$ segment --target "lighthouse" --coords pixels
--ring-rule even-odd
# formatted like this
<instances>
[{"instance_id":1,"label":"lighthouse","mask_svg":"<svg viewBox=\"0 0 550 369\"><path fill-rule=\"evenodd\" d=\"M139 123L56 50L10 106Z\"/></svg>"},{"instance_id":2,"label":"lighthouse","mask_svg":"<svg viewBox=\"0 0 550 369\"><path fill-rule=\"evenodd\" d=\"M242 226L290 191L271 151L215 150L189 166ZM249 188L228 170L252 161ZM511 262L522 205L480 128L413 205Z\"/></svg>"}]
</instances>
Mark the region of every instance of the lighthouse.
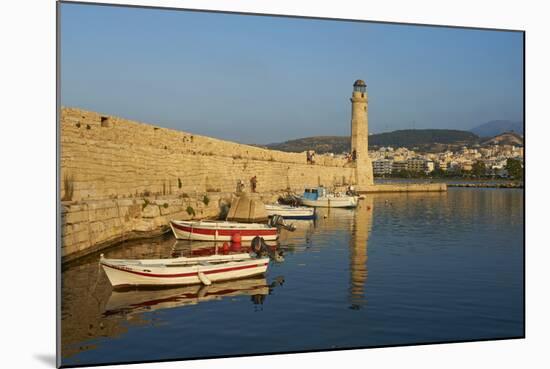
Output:
<instances>
[{"instance_id":1,"label":"lighthouse","mask_svg":"<svg viewBox=\"0 0 550 369\"><path fill-rule=\"evenodd\" d=\"M373 185L373 176L372 163L368 155L368 100L366 88L366 83L362 80L356 80L353 86L352 96L350 100L352 105L351 120L351 150L352 158L355 164L356 170L356 178L357 190L362 191L366 190L367 186Z\"/></svg>"}]
</instances>

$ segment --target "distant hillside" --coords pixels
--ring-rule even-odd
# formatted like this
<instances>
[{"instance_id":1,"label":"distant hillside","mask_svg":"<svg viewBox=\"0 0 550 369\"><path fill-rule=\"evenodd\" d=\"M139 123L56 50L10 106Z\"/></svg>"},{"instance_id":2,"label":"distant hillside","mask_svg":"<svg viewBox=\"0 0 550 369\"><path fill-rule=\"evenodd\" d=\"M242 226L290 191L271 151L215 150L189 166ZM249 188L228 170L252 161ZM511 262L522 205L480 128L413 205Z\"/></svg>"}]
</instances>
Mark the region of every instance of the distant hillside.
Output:
<instances>
[{"instance_id":1,"label":"distant hillside","mask_svg":"<svg viewBox=\"0 0 550 369\"><path fill-rule=\"evenodd\" d=\"M481 137L493 137L501 134L507 132L514 132L523 135L523 122L517 122L506 120L494 120L480 125L471 129L469 131Z\"/></svg>"},{"instance_id":2,"label":"distant hillside","mask_svg":"<svg viewBox=\"0 0 550 369\"><path fill-rule=\"evenodd\" d=\"M383 133L369 136L369 145L376 146L395 146L406 147L423 146L437 144L472 144L478 142L479 138L478 136L470 132L457 130L435 129L419 129L415 130L400 130L387 133Z\"/></svg>"},{"instance_id":3,"label":"distant hillside","mask_svg":"<svg viewBox=\"0 0 550 369\"><path fill-rule=\"evenodd\" d=\"M464 145L474 144L479 142L479 137L471 132L455 130L431 129L420 129L416 130L400 130L387 133L369 135L369 146L374 147L386 146L416 148L428 150L433 146ZM316 136L287 141L286 142L269 144L265 147L272 149L290 152L302 152L308 150L314 150L318 153L326 153L331 152L337 154L350 151L350 136Z\"/></svg>"},{"instance_id":4,"label":"distant hillside","mask_svg":"<svg viewBox=\"0 0 550 369\"><path fill-rule=\"evenodd\" d=\"M314 150L318 153L341 153L350 151L350 136L316 136L314 137L301 138L299 139L286 141L281 143L274 143L266 145L267 148L289 152L302 152L308 150Z\"/></svg>"},{"instance_id":5,"label":"distant hillside","mask_svg":"<svg viewBox=\"0 0 550 369\"><path fill-rule=\"evenodd\" d=\"M522 146L524 143L523 137L518 134L514 132L507 132L502 134L501 134L491 138L483 142L482 141L482 145L492 145L496 144L503 145L507 145Z\"/></svg>"}]
</instances>

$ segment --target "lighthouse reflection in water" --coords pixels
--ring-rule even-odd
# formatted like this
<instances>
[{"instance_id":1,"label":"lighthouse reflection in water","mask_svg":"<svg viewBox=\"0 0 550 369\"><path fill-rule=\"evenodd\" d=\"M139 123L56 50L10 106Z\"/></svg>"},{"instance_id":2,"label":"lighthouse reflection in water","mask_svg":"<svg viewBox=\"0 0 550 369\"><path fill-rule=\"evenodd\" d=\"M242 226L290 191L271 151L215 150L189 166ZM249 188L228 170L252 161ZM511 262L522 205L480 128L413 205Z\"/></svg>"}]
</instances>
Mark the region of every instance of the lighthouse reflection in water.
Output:
<instances>
[{"instance_id":1,"label":"lighthouse reflection in water","mask_svg":"<svg viewBox=\"0 0 550 369\"><path fill-rule=\"evenodd\" d=\"M517 337L523 335L523 195L519 190L451 189L446 193L400 194L372 195L360 201L357 209L318 209L316 221L295 221L296 232L282 231L280 239L268 246L275 252L284 253L279 262L272 261L265 276L201 286L153 289L133 288L114 291L98 264L98 254L69 266L63 272L62 297L62 352L64 365L173 359L406 344L493 338ZM194 256L247 251L250 246L176 241L169 235L161 239L123 244L105 251L106 258L153 258L179 256Z\"/></svg>"}]
</instances>

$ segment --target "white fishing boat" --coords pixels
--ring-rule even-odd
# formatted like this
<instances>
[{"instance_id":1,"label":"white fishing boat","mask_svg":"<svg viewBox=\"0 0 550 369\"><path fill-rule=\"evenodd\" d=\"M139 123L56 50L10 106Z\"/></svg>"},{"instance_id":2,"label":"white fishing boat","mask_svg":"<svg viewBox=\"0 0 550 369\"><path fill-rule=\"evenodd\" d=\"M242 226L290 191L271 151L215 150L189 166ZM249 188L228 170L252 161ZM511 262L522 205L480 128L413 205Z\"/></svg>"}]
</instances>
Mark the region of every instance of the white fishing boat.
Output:
<instances>
[{"instance_id":1,"label":"white fishing boat","mask_svg":"<svg viewBox=\"0 0 550 369\"><path fill-rule=\"evenodd\" d=\"M276 204L267 204L265 206L268 216L280 215L285 219L292 219L296 220L305 219L313 219L315 216L315 209L310 207L284 205Z\"/></svg>"},{"instance_id":2,"label":"white fishing boat","mask_svg":"<svg viewBox=\"0 0 550 369\"><path fill-rule=\"evenodd\" d=\"M351 196L339 193L328 193L324 187L318 187L316 188L309 188L305 189L304 194L300 198L301 203L306 206L315 207L342 208L353 208L357 206L358 200L358 196Z\"/></svg>"},{"instance_id":3,"label":"white fishing boat","mask_svg":"<svg viewBox=\"0 0 550 369\"><path fill-rule=\"evenodd\" d=\"M243 223L224 221L179 221L171 220L170 225L176 239L185 240L218 241L231 241L238 234L242 241L249 241L258 236L262 237L265 241L276 240L278 236L278 229L267 224L255 223Z\"/></svg>"},{"instance_id":4,"label":"white fishing boat","mask_svg":"<svg viewBox=\"0 0 550 369\"><path fill-rule=\"evenodd\" d=\"M183 257L168 259L143 259L139 260L117 259L106 259L101 253L100 263L113 287L122 286L148 286L171 285L187 285L200 284L209 285L213 282L243 278L266 273L270 258L253 258L247 253L230 255L215 255L189 258Z\"/></svg>"}]
</instances>

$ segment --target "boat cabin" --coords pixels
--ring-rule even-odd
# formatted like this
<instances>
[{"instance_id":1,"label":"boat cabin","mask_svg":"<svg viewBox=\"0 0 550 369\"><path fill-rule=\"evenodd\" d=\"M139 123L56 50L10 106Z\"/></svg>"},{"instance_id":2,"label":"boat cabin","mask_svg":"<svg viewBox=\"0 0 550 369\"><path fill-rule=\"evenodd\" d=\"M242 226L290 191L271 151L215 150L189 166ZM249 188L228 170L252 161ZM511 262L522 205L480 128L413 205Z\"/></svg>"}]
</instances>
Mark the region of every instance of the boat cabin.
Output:
<instances>
[{"instance_id":1,"label":"boat cabin","mask_svg":"<svg viewBox=\"0 0 550 369\"><path fill-rule=\"evenodd\" d=\"M305 199L312 200L316 200L321 197L325 197L326 195L326 188L322 187L319 187L315 188L306 188L304 192L303 197Z\"/></svg>"}]
</instances>

